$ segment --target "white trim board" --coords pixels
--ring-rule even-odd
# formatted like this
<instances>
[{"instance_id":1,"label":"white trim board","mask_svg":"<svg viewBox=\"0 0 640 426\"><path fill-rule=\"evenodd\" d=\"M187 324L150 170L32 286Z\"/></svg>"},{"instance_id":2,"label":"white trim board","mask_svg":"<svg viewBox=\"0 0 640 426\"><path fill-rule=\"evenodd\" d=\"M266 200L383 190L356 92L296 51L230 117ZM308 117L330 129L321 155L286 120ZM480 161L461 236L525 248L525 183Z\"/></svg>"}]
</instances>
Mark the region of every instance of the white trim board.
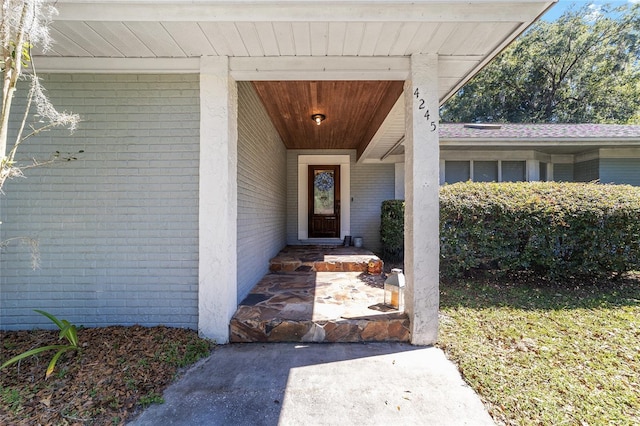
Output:
<instances>
[{"instance_id":1,"label":"white trim board","mask_svg":"<svg viewBox=\"0 0 640 426\"><path fill-rule=\"evenodd\" d=\"M383 57L379 58L355 57L283 57L263 58L229 57L229 68L231 75L236 81L295 80L405 80L408 76L409 59L405 57ZM180 58L113 58L36 56L35 60L40 72L55 73L93 73L98 74L121 73L200 73L200 57Z\"/></svg>"},{"instance_id":2,"label":"white trim board","mask_svg":"<svg viewBox=\"0 0 640 426\"><path fill-rule=\"evenodd\" d=\"M340 165L340 194L341 198L340 225L340 238L343 240L345 235L350 235L350 207L351 203L350 190L350 155L347 154L343 155L298 155L298 240L302 241L305 240L314 241L308 238L308 165Z\"/></svg>"}]
</instances>

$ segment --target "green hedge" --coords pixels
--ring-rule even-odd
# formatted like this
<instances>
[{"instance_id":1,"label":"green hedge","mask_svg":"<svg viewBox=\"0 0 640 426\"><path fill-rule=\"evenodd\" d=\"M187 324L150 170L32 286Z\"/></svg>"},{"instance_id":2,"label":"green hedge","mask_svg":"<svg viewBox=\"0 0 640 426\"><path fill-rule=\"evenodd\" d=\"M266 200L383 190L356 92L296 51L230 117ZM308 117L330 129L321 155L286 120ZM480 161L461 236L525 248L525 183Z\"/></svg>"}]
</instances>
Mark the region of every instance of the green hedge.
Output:
<instances>
[{"instance_id":1,"label":"green hedge","mask_svg":"<svg viewBox=\"0 0 640 426\"><path fill-rule=\"evenodd\" d=\"M382 202L381 211L381 225L380 232L382 248L382 258L388 261L397 261L402 259L404 255L404 200L387 200Z\"/></svg>"},{"instance_id":2,"label":"green hedge","mask_svg":"<svg viewBox=\"0 0 640 426\"><path fill-rule=\"evenodd\" d=\"M458 276L480 269L494 269L503 273L529 271L554 279L574 277L605 277L640 269L640 188L624 185L612 185L544 182L518 183L474 183L468 182L442 186L440 193L440 267L442 276Z\"/></svg>"}]
</instances>

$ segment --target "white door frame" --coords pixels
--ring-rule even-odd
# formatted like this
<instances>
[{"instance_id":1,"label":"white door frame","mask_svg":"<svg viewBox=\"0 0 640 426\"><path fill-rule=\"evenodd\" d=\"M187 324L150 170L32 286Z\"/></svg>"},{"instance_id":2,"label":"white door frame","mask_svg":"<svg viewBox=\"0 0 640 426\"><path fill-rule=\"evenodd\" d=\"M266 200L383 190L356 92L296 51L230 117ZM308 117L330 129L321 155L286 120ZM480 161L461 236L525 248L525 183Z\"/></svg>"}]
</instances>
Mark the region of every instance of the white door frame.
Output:
<instances>
[{"instance_id":1,"label":"white door frame","mask_svg":"<svg viewBox=\"0 0 640 426\"><path fill-rule=\"evenodd\" d=\"M344 239L345 235L350 235L350 165L351 157L348 153L344 155L298 155L298 240L309 240L308 229L308 165L340 165L340 239Z\"/></svg>"}]
</instances>

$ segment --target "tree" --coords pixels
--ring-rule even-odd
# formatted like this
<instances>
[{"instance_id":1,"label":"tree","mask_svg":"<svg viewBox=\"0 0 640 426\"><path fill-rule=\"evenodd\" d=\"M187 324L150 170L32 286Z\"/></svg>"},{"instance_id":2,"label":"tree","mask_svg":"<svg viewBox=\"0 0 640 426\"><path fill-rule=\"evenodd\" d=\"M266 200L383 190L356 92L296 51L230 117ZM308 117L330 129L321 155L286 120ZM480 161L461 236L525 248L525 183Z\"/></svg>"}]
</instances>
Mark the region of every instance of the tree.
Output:
<instances>
[{"instance_id":1,"label":"tree","mask_svg":"<svg viewBox=\"0 0 640 426\"><path fill-rule=\"evenodd\" d=\"M23 166L17 165L15 157L19 146L30 137L58 126L64 126L73 131L79 121L79 115L63 112L58 112L49 101L37 75L30 53L31 47L38 43L45 52L51 41L48 29L50 21L56 10L52 5L43 0L3 0L0 23L0 38L2 45L2 55L0 62L3 80L2 91L2 106L0 118L0 193L7 179L23 175L23 169L44 164L34 159L34 164ZM30 80L30 87L27 97L27 105L24 111L14 139L9 144L9 122L14 95L23 76ZM25 129L31 113L31 108L34 103L36 108L35 121ZM47 163L57 160L60 156L55 154ZM30 70L27 74L24 69Z\"/></svg>"},{"instance_id":2,"label":"tree","mask_svg":"<svg viewBox=\"0 0 640 426\"><path fill-rule=\"evenodd\" d=\"M587 6L566 12L555 22L539 21L517 40L442 106L441 113L443 121L462 122L488 121L507 122L583 122L640 124L640 23L640 3L609 10L606 6L596 12Z\"/></svg>"}]
</instances>

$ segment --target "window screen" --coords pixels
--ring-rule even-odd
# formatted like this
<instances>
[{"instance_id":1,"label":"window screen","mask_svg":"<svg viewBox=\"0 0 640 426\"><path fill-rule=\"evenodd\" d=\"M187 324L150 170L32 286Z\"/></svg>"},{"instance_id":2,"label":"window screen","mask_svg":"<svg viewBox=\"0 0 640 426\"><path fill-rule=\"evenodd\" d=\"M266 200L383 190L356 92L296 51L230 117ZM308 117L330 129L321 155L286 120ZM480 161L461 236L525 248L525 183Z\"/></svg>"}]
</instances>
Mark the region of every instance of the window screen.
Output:
<instances>
[{"instance_id":1,"label":"window screen","mask_svg":"<svg viewBox=\"0 0 640 426\"><path fill-rule=\"evenodd\" d=\"M445 161L445 182L450 184L452 183L469 181L470 177L470 161Z\"/></svg>"},{"instance_id":2,"label":"window screen","mask_svg":"<svg viewBox=\"0 0 640 426\"><path fill-rule=\"evenodd\" d=\"M518 182L525 181L525 175L526 165L525 161L502 161L502 182Z\"/></svg>"},{"instance_id":3,"label":"window screen","mask_svg":"<svg viewBox=\"0 0 640 426\"><path fill-rule=\"evenodd\" d=\"M473 180L476 182L498 182L498 161L474 161L474 167Z\"/></svg>"}]
</instances>

